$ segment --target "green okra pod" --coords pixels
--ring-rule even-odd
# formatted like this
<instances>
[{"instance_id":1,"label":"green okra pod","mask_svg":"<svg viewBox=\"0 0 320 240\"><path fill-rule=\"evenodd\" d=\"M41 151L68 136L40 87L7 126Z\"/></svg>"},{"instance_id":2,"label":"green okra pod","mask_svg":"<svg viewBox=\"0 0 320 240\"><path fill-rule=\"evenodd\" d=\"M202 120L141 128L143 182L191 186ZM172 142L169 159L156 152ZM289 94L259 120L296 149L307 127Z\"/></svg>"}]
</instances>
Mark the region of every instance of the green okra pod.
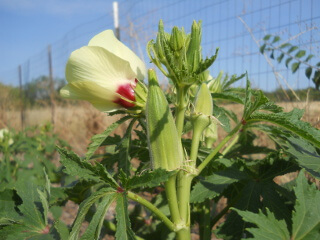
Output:
<instances>
[{"instance_id":1,"label":"green okra pod","mask_svg":"<svg viewBox=\"0 0 320 240\"><path fill-rule=\"evenodd\" d=\"M155 71L151 69L148 71L149 85L148 96L146 106L146 113L148 137L149 149L150 152L152 165L154 169L161 168L170 171L180 168L183 158L183 153L181 141L178 135L174 120L166 98L158 83Z\"/></svg>"}]
</instances>

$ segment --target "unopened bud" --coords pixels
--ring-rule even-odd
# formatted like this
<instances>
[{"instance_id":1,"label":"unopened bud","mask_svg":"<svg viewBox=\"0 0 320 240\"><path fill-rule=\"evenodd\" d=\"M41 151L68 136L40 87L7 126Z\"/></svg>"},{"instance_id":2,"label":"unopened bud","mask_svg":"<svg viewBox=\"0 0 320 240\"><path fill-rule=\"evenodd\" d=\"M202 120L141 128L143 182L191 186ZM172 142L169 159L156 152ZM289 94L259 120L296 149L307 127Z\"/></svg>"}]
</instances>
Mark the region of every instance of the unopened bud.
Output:
<instances>
[{"instance_id":1,"label":"unopened bud","mask_svg":"<svg viewBox=\"0 0 320 240\"><path fill-rule=\"evenodd\" d=\"M184 38L183 33L182 31L177 28L179 27L174 27L172 30L171 36L170 39L170 46L173 51L178 52L183 48L184 44Z\"/></svg>"},{"instance_id":2,"label":"unopened bud","mask_svg":"<svg viewBox=\"0 0 320 240\"><path fill-rule=\"evenodd\" d=\"M200 61L202 61L201 50L201 22L200 20L198 24L196 21L193 21L193 23L191 29L190 41L187 52L187 59L189 66L190 67L192 71L196 71L199 66Z\"/></svg>"},{"instance_id":3,"label":"unopened bud","mask_svg":"<svg viewBox=\"0 0 320 240\"><path fill-rule=\"evenodd\" d=\"M196 96L194 104L194 108L192 116L193 125L200 129L199 131L203 131L212 122L211 118L213 111L213 107L212 98L209 90L206 84L202 83Z\"/></svg>"},{"instance_id":4,"label":"unopened bud","mask_svg":"<svg viewBox=\"0 0 320 240\"><path fill-rule=\"evenodd\" d=\"M207 148L211 148L214 142L218 139L217 124L216 122L212 122L204 131L204 135L205 143Z\"/></svg>"},{"instance_id":5,"label":"unopened bud","mask_svg":"<svg viewBox=\"0 0 320 240\"><path fill-rule=\"evenodd\" d=\"M211 79L208 83L208 87L210 91L210 92L215 93L221 93L222 91L222 85L221 80L223 73L223 71L220 71L219 75L216 77L218 78L212 79L212 76Z\"/></svg>"}]
</instances>

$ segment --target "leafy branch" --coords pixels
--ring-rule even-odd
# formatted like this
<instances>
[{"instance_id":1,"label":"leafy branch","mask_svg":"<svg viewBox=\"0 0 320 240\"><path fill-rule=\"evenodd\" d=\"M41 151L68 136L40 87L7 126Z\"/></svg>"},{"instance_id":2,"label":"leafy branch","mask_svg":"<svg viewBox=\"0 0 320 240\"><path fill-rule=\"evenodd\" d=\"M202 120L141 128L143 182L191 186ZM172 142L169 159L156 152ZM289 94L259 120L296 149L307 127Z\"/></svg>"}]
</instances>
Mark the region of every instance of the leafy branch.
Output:
<instances>
[{"instance_id":1,"label":"leafy branch","mask_svg":"<svg viewBox=\"0 0 320 240\"><path fill-rule=\"evenodd\" d=\"M312 75L312 80L316 86L316 89L319 90L320 86L320 61L315 64L315 65L310 63L310 60L316 56L312 54L307 55L306 51L299 48L299 47L288 42L284 42L280 44L276 45L281 39L279 36L273 36L269 34L263 38L264 44L260 48L260 53L263 54L266 52L271 52L270 58L276 59L279 64L285 59L285 64L288 69L291 63L291 70L293 74L302 66L306 66L305 74L308 79L310 79ZM280 53L276 56L275 57L276 52Z\"/></svg>"}]
</instances>

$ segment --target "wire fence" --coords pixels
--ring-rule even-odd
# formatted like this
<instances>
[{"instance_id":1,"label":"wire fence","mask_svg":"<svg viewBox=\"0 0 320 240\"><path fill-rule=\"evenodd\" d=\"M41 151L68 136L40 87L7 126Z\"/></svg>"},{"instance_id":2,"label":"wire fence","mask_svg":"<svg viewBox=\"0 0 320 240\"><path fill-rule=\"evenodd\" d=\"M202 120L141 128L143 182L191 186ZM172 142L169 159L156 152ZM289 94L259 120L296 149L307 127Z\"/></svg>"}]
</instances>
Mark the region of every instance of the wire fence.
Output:
<instances>
[{"instance_id":1,"label":"wire fence","mask_svg":"<svg viewBox=\"0 0 320 240\"><path fill-rule=\"evenodd\" d=\"M211 75L216 76L222 69L225 73L239 75L247 71L253 86L268 91L275 91L278 87L297 89L302 89L315 86L304 75L305 68L301 67L295 75L283 64L278 64L267 55L268 59L259 52L259 47L262 43L262 39L266 34L279 35L283 41L290 40L291 44L295 45L315 56L311 62L320 58L320 0L245 0L241 1L237 0L172 0L157 1L145 0L121 0L119 6L120 40L133 50L151 67L145 50L147 42L151 39L155 39L158 23L162 18L167 32L174 26L184 27L188 33L193 20L202 20L203 34L202 38L203 54L208 57L213 54L216 47L220 48L219 55L215 63L210 69ZM106 14L86 23L79 25L70 31L61 39L49 44L47 48L41 50L14 69L0 73L0 119L4 112L16 110L21 111L32 106L51 106L54 115L54 107L59 101L58 89L65 84L64 75L65 64L71 52L87 44L94 35L106 29L113 29L113 18L112 5ZM280 73L281 77L275 78L275 72ZM237 85L244 86L244 80ZM20 120L24 121L23 114Z\"/></svg>"}]
</instances>

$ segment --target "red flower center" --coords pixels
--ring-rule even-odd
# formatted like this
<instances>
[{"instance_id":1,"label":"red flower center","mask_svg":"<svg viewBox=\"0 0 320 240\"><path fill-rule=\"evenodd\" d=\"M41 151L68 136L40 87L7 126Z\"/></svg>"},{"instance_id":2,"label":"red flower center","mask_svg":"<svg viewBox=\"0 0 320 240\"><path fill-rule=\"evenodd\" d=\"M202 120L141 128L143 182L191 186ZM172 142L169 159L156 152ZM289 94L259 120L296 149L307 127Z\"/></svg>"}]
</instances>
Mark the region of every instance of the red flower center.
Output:
<instances>
[{"instance_id":1,"label":"red flower center","mask_svg":"<svg viewBox=\"0 0 320 240\"><path fill-rule=\"evenodd\" d=\"M135 94L134 90L137 81L136 78L134 83L130 83L124 84L119 86L116 92L125 98L134 102L135 100ZM135 106L135 104L127 101L125 99L119 98L114 101L114 102L124 107L125 108L130 108Z\"/></svg>"}]
</instances>

